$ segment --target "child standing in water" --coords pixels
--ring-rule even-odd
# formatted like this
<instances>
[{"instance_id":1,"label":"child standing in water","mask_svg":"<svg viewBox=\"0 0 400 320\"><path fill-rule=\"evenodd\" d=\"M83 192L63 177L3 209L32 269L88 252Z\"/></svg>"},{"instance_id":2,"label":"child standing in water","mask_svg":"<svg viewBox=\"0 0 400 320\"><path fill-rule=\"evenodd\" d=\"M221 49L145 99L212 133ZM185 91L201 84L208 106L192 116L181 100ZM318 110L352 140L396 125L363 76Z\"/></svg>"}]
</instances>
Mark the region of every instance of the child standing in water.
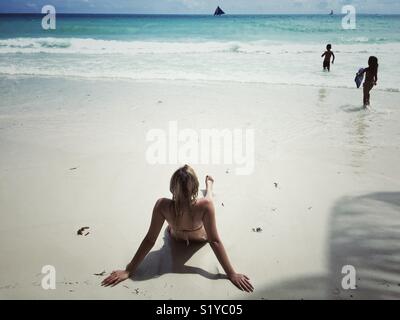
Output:
<instances>
[{"instance_id":1,"label":"child standing in water","mask_svg":"<svg viewBox=\"0 0 400 320\"><path fill-rule=\"evenodd\" d=\"M332 48L331 44L328 44L326 48L328 50L324 52L321 57L325 57L324 60L323 65L323 69L326 70L330 71L331 56L332 57L333 57L332 63L333 65L335 60L335 56L334 54L331 50Z\"/></svg>"},{"instance_id":2,"label":"child standing in water","mask_svg":"<svg viewBox=\"0 0 400 320\"><path fill-rule=\"evenodd\" d=\"M363 75L364 73L366 74L365 79L363 86L363 104L366 109L370 104L370 92L375 84L376 85L377 85L378 77L378 60L375 56L371 56L368 61L368 63L369 67L363 70Z\"/></svg>"}]
</instances>

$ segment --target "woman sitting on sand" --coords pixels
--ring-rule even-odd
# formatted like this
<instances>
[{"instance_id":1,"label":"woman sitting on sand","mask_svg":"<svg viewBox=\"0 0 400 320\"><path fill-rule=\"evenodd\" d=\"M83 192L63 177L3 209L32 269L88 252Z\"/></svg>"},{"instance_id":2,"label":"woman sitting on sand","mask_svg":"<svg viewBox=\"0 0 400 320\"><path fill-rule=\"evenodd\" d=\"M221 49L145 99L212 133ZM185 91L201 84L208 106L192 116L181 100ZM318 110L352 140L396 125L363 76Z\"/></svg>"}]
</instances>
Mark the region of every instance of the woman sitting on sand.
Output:
<instances>
[{"instance_id":1,"label":"woman sitting on sand","mask_svg":"<svg viewBox=\"0 0 400 320\"><path fill-rule=\"evenodd\" d=\"M215 217L215 210L212 197L213 178L209 176L206 177L206 194L205 198L197 199L199 184L197 177L193 169L190 166L186 165L176 171L173 175L170 182L170 190L173 196L172 200L163 198L157 201L153 210L151 224L145 237L132 260L127 266L125 270L113 271L102 283L103 286L114 286L134 275L136 269L153 247L165 221L167 221L169 234L178 241L184 241L189 245L190 241L195 242L208 242L231 282L241 290L248 292L252 292L253 288L248 277L242 274L236 273L229 261L226 251L218 234Z\"/></svg>"}]
</instances>

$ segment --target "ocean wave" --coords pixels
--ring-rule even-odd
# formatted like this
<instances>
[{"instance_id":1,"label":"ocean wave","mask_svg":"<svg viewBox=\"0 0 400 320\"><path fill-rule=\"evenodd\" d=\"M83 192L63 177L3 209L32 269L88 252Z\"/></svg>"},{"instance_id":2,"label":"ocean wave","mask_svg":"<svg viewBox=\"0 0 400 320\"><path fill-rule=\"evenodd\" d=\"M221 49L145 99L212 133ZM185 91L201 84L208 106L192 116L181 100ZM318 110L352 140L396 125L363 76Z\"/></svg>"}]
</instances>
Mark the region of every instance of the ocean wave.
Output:
<instances>
[{"instance_id":1,"label":"ocean wave","mask_svg":"<svg viewBox=\"0 0 400 320\"><path fill-rule=\"evenodd\" d=\"M318 53L323 49L323 45L317 44L307 44L279 43L259 40L255 41L242 42L236 41L206 41L192 42L188 41L174 42L152 41L134 41L106 40L87 38L49 38L22 38L0 39L0 54L14 54L12 53L25 54L43 53L52 54L82 54L95 55L118 54L130 55L157 54L204 54L219 53L242 54L279 54ZM343 45L337 44L336 48L346 48L346 52L352 52L356 53L372 49L376 52L389 51L397 51L400 47L399 43L376 45L371 44L366 47L363 43L368 40L360 38L358 44L350 43Z\"/></svg>"},{"instance_id":2,"label":"ocean wave","mask_svg":"<svg viewBox=\"0 0 400 320\"><path fill-rule=\"evenodd\" d=\"M214 41L212 42L168 42L146 41L131 41L105 40L86 38L16 38L10 39L0 40L0 54L13 53L57 53L80 54L184 54L225 52L230 53L269 53L266 46L255 43L221 42Z\"/></svg>"},{"instance_id":3,"label":"ocean wave","mask_svg":"<svg viewBox=\"0 0 400 320\"><path fill-rule=\"evenodd\" d=\"M113 79L140 81L177 81L212 82L221 83L225 82L229 83L260 84L308 87L338 89L361 90L356 88L354 84L350 85L346 85L342 82L328 83L321 82L316 79L308 79L308 81L301 81L294 79L290 79L290 77L278 78L264 77L266 78L245 77L225 76L212 76L205 74L193 72L181 72L167 73L143 72L137 73L121 72L117 74L106 74L93 70L90 71L86 70L56 70L52 69L46 70L39 68L27 68L21 69L14 66L0 68L0 76L35 77L52 77L56 78L65 77L91 80L102 79L104 80ZM377 91L392 93L400 93L400 88L386 87L382 85L373 89Z\"/></svg>"},{"instance_id":4,"label":"ocean wave","mask_svg":"<svg viewBox=\"0 0 400 320\"><path fill-rule=\"evenodd\" d=\"M339 40L344 43L361 43L378 44L383 43L388 41L390 39L388 39L384 37L378 37L372 38L364 36L361 36L357 37L343 37Z\"/></svg>"},{"instance_id":5,"label":"ocean wave","mask_svg":"<svg viewBox=\"0 0 400 320\"><path fill-rule=\"evenodd\" d=\"M331 74L321 72L322 61L320 57L326 44L289 43L264 41L205 41L201 42L185 41L178 42L105 40L80 38L14 38L12 39L0 39L0 75L20 75L95 78L106 78L144 80L233 81L254 83L312 85L319 86L339 86L344 83L350 88L354 87L354 75L359 68L367 63L368 56L373 54L379 57L382 75L379 87L391 92L398 92L398 75L397 53L400 49L400 43L366 45L362 43L356 44L334 45L335 55L337 52L338 63Z\"/></svg>"}]
</instances>

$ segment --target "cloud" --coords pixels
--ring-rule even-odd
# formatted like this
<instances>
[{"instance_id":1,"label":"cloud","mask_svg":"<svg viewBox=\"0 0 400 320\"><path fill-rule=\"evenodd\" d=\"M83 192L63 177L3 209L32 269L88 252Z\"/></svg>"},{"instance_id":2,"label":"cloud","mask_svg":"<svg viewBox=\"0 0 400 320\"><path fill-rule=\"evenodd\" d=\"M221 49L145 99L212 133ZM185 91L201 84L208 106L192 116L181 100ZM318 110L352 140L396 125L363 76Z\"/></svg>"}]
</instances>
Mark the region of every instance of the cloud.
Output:
<instances>
[{"instance_id":1,"label":"cloud","mask_svg":"<svg viewBox=\"0 0 400 320\"><path fill-rule=\"evenodd\" d=\"M228 13L238 14L255 13L324 13L328 10L341 11L341 7L346 4L351 4L355 6L358 12L365 13L400 13L400 0L158 0L38 0L34 1L30 0L2 0L0 3L0 12L40 12L41 7L50 3L55 6L58 12L80 12L103 13L177 13L179 14L212 13L216 6L219 5Z\"/></svg>"}]
</instances>

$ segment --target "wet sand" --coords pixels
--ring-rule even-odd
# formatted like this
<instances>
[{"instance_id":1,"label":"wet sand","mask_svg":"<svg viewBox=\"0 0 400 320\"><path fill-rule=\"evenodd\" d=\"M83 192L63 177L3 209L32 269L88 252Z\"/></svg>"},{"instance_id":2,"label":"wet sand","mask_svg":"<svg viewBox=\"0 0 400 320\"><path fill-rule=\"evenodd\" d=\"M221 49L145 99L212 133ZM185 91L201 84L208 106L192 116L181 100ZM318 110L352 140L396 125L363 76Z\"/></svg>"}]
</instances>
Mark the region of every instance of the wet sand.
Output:
<instances>
[{"instance_id":1,"label":"wet sand","mask_svg":"<svg viewBox=\"0 0 400 320\"><path fill-rule=\"evenodd\" d=\"M152 82L117 81L50 78L2 78L0 82L2 93L0 109L0 297L4 299L225 299L343 299L400 298L400 290L397 263L400 258L400 165L399 93L372 90L372 110L361 109L362 90L255 84L168 81ZM193 164L202 184L207 173L215 178L215 202L219 231L234 267L251 278L256 290L253 294L241 293L219 274L223 272L209 245L181 250L164 237L164 228L154 248L137 272L136 281L129 280L114 288L102 288L100 283L104 276L94 275L124 267L131 258L146 233L155 201L161 197L169 197L169 178L178 164L150 165L145 156L150 143L145 138L150 129L161 129L167 132L170 121L176 122L179 129L251 129L255 131L254 170L250 175L235 175L238 164ZM357 290L345 290L341 287L342 267L349 264L357 269ZM56 267L56 290L43 290L41 270L45 264ZM78 228L89 226L88 235L77 235Z\"/></svg>"}]
</instances>

